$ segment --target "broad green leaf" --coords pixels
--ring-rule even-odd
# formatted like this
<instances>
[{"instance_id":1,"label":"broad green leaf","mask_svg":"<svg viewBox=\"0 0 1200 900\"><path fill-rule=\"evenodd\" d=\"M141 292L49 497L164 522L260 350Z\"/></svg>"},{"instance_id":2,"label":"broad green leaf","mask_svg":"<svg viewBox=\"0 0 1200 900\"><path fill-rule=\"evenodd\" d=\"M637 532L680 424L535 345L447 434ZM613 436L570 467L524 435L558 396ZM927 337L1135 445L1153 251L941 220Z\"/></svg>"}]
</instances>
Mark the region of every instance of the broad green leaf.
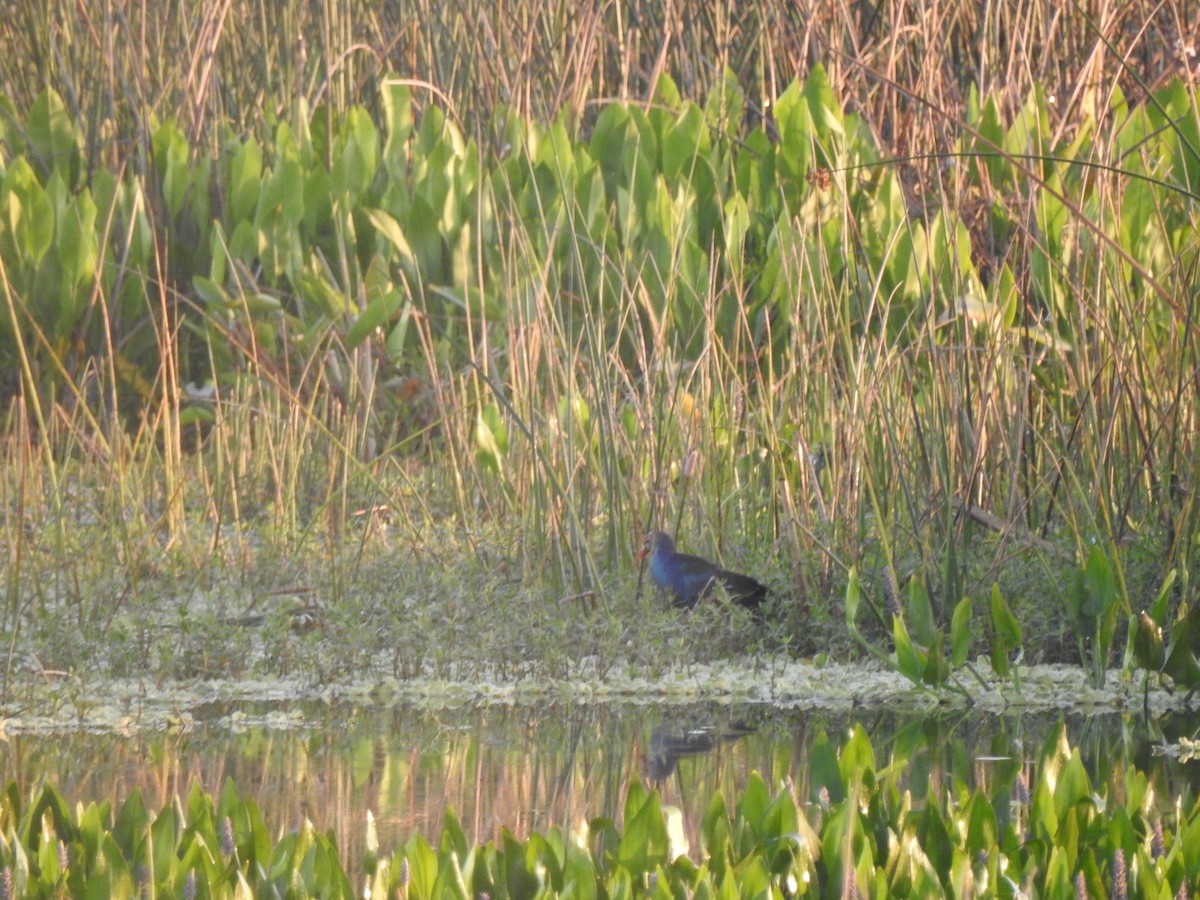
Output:
<instances>
[{"instance_id":1,"label":"broad green leaf","mask_svg":"<svg viewBox=\"0 0 1200 900\"><path fill-rule=\"evenodd\" d=\"M1179 570L1174 568L1166 573L1161 586L1155 599L1147 611L1155 623L1162 624L1166 622L1167 612Z\"/></svg>"},{"instance_id":2,"label":"broad green leaf","mask_svg":"<svg viewBox=\"0 0 1200 900\"><path fill-rule=\"evenodd\" d=\"M295 226L303 220L305 209L305 177L294 138L286 124L280 124L276 137L276 162L274 168L261 181L260 195L256 212L256 225L261 229L266 229L277 223Z\"/></svg>"},{"instance_id":3,"label":"broad green leaf","mask_svg":"<svg viewBox=\"0 0 1200 900\"><path fill-rule=\"evenodd\" d=\"M938 631L933 641L924 653L925 663L922 675L924 683L933 686L944 685L949 677L950 671L944 652L944 638L942 633Z\"/></svg>"},{"instance_id":4,"label":"broad green leaf","mask_svg":"<svg viewBox=\"0 0 1200 900\"><path fill-rule=\"evenodd\" d=\"M704 851L710 857L722 861L730 841L728 814L723 794L718 790L713 793L700 825L700 834Z\"/></svg>"},{"instance_id":5,"label":"broad green leaf","mask_svg":"<svg viewBox=\"0 0 1200 900\"><path fill-rule=\"evenodd\" d=\"M1169 648L1163 670L1178 685L1189 688L1200 684L1200 606L1191 606L1172 626L1169 638Z\"/></svg>"},{"instance_id":6,"label":"broad green leaf","mask_svg":"<svg viewBox=\"0 0 1200 900\"><path fill-rule=\"evenodd\" d=\"M381 79L380 94L380 103L384 116L386 134L383 152L384 161L391 179L405 176L408 160L407 143L410 138L414 121L411 100L411 88L397 77L390 74Z\"/></svg>"},{"instance_id":7,"label":"broad green leaf","mask_svg":"<svg viewBox=\"0 0 1200 900\"><path fill-rule=\"evenodd\" d=\"M991 615L992 625L995 635L991 656L992 666L998 675L1005 676L1009 673L1010 663L1009 654L1020 647L1023 639L1021 627L1002 595L997 584L993 584L991 595Z\"/></svg>"},{"instance_id":8,"label":"broad green leaf","mask_svg":"<svg viewBox=\"0 0 1200 900\"><path fill-rule=\"evenodd\" d=\"M726 67L713 90L709 92L705 106L705 113L708 126L718 132L721 139L730 140L736 135L746 107L746 97L736 75L730 68Z\"/></svg>"},{"instance_id":9,"label":"broad green leaf","mask_svg":"<svg viewBox=\"0 0 1200 900\"><path fill-rule=\"evenodd\" d=\"M665 822L661 811L657 792L641 792L641 798L631 787L627 799L624 828L617 854L618 863L639 880L667 860L669 841Z\"/></svg>"},{"instance_id":10,"label":"broad green leaf","mask_svg":"<svg viewBox=\"0 0 1200 900\"><path fill-rule=\"evenodd\" d=\"M913 645L902 617L894 614L892 618L893 632L893 642L896 655L897 670L916 685L922 683L923 674L925 666L924 654Z\"/></svg>"},{"instance_id":11,"label":"broad green leaf","mask_svg":"<svg viewBox=\"0 0 1200 900\"><path fill-rule=\"evenodd\" d=\"M851 730L850 735L839 756L839 769L843 784L860 783L873 783L876 766L874 751L869 738L862 726L857 723Z\"/></svg>"},{"instance_id":12,"label":"broad green leaf","mask_svg":"<svg viewBox=\"0 0 1200 900\"><path fill-rule=\"evenodd\" d=\"M905 612L906 619L911 624L913 639L924 648L930 646L938 635L939 631L936 624L931 600L923 582L914 575L910 578L907 588L908 597Z\"/></svg>"},{"instance_id":13,"label":"broad green leaf","mask_svg":"<svg viewBox=\"0 0 1200 900\"><path fill-rule=\"evenodd\" d=\"M663 171L667 178L672 180L679 179L685 180L689 178L710 148L710 142L704 116L699 107L689 103L684 106L682 111L663 139Z\"/></svg>"},{"instance_id":14,"label":"broad green leaf","mask_svg":"<svg viewBox=\"0 0 1200 900\"><path fill-rule=\"evenodd\" d=\"M25 126L30 151L46 171L59 174L68 185L75 186L80 174L80 157L84 143L83 136L73 121L60 95L52 89L45 89L30 107Z\"/></svg>"},{"instance_id":15,"label":"broad green leaf","mask_svg":"<svg viewBox=\"0 0 1200 900\"><path fill-rule=\"evenodd\" d=\"M963 665L969 657L972 639L971 627L972 623L972 601L970 597L963 597L956 606L952 615L951 626L951 666L957 668Z\"/></svg>"},{"instance_id":16,"label":"broad green leaf","mask_svg":"<svg viewBox=\"0 0 1200 900\"><path fill-rule=\"evenodd\" d=\"M15 160L9 167L0 190L0 249L8 259L19 259L31 269L38 265L52 245L55 232L54 209L46 191L38 181L27 161L23 157Z\"/></svg>"},{"instance_id":17,"label":"broad green leaf","mask_svg":"<svg viewBox=\"0 0 1200 900\"><path fill-rule=\"evenodd\" d=\"M765 784L757 771L752 771L737 808L737 817L747 823L757 837L763 831L765 817L770 805L770 796Z\"/></svg>"},{"instance_id":18,"label":"broad green leaf","mask_svg":"<svg viewBox=\"0 0 1200 900\"><path fill-rule=\"evenodd\" d=\"M857 617L862 595L860 583L857 574L856 568L851 567L848 576L844 601L845 617L848 629L853 633L857 632Z\"/></svg>"},{"instance_id":19,"label":"broad green leaf","mask_svg":"<svg viewBox=\"0 0 1200 900\"><path fill-rule=\"evenodd\" d=\"M58 223L59 231L57 249L62 274L66 283L73 287L90 285L94 277L99 254L96 230L97 209L89 191L85 188L64 209Z\"/></svg>"},{"instance_id":20,"label":"broad green leaf","mask_svg":"<svg viewBox=\"0 0 1200 900\"><path fill-rule=\"evenodd\" d=\"M469 844L463 831L457 815L452 807L447 806L443 813L443 825L439 849L442 854L453 852L457 853L461 857L466 857L470 850Z\"/></svg>"},{"instance_id":21,"label":"broad green leaf","mask_svg":"<svg viewBox=\"0 0 1200 900\"><path fill-rule=\"evenodd\" d=\"M228 197L229 223L234 230L241 223L253 220L256 205L262 192L261 187L263 172L263 157L261 148L255 140L251 139L242 143L230 164L229 174Z\"/></svg>"},{"instance_id":22,"label":"broad green leaf","mask_svg":"<svg viewBox=\"0 0 1200 900\"><path fill-rule=\"evenodd\" d=\"M407 895L415 900L435 900L434 889L438 874L438 860L436 852L429 846L419 834L414 834L405 846L404 856L409 866L409 882Z\"/></svg>"},{"instance_id":23,"label":"broad green leaf","mask_svg":"<svg viewBox=\"0 0 1200 900\"><path fill-rule=\"evenodd\" d=\"M471 895L468 890L460 867L458 854L451 850L441 855L438 871L438 875L433 887L433 896L440 899L445 898L449 900L472 900ZM532 893L526 894L513 892L517 895L532 896Z\"/></svg>"},{"instance_id":24,"label":"broad green leaf","mask_svg":"<svg viewBox=\"0 0 1200 900\"><path fill-rule=\"evenodd\" d=\"M398 289L369 295L367 308L358 316L346 333L344 341L347 349L352 349L360 344L368 337L391 320L395 314L404 304L407 298Z\"/></svg>"},{"instance_id":25,"label":"broad green leaf","mask_svg":"<svg viewBox=\"0 0 1200 900\"><path fill-rule=\"evenodd\" d=\"M1065 817L1069 808L1079 803L1090 803L1092 798L1091 784L1079 753L1076 748L1061 768L1054 786L1054 798L1056 811L1060 819Z\"/></svg>"},{"instance_id":26,"label":"broad green leaf","mask_svg":"<svg viewBox=\"0 0 1200 900\"><path fill-rule=\"evenodd\" d=\"M833 151L832 140L843 136L843 112L840 104L834 95L828 72L822 64L818 63L812 67L803 86L803 94L807 103L817 142L825 147L826 151ZM822 164L829 165L833 164L832 158L827 158Z\"/></svg>"},{"instance_id":27,"label":"broad green leaf","mask_svg":"<svg viewBox=\"0 0 1200 900\"><path fill-rule=\"evenodd\" d=\"M340 150L335 159L330 176L331 187L334 193L345 199L348 207L355 205L360 197L371 185L375 178L379 156L379 137L373 121L366 111L360 107L352 107L341 124L341 132L339 136Z\"/></svg>"},{"instance_id":28,"label":"broad green leaf","mask_svg":"<svg viewBox=\"0 0 1200 900\"><path fill-rule=\"evenodd\" d=\"M88 898L111 898L111 900L126 900L135 896L135 885L127 862L116 842L109 836L105 841L102 851L104 863L103 868L97 868L96 877L87 879L84 896Z\"/></svg>"},{"instance_id":29,"label":"broad green leaf","mask_svg":"<svg viewBox=\"0 0 1200 900\"><path fill-rule=\"evenodd\" d=\"M725 240L724 257L731 270L731 274L736 281L740 282L744 276L747 251L745 244L750 225L750 213L744 196L736 192L724 205L724 236Z\"/></svg>"},{"instance_id":30,"label":"broad green leaf","mask_svg":"<svg viewBox=\"0 0 1200 900\"><path fill-rule=\"evenodd\" d=\"M475 429L476 457L483 467L498 471L502 471L508 448L507 430L498 406L493 402L483 407L478 414Z\"/></svg>"},{"instance_id":31,"label":"broad green leaf","mask_svg":"<svg viewBox=\"0 0 1200 900\"><path fill-rule=\"evenodd\" d=\"M173 803L168 803L156 818L150 827L148 835L148 843L144 845L145 851L132 861L143 866L152 874L154 884L160 884L171 875L171 863L175 858L177 839L182 829L181 816Z\"/></svg>"},{"instance_id":32,"label":"broad green leaf","mask_svg":"<svg viewBox=\"0 0 1200 900\"><path fill-rule=\"evenodd\" d=\"M166 202L168 211L173 218L178 218L190 197L195 179L194 170L190 163L191 151L186 137L173 120L168 120L157 127L152 138L156 168L161 180L162 195Z\"/></svg>"}]
</instances>

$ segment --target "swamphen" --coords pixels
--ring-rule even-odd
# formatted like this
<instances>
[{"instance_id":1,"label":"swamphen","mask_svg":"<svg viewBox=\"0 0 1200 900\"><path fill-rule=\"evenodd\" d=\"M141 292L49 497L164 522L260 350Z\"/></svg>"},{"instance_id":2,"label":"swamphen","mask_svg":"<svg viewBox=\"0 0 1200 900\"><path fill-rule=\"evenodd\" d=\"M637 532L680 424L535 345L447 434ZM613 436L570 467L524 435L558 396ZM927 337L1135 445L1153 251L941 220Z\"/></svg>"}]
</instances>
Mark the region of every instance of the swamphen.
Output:
<instances>
[{"instance_id":1,"label":"swamphen","mask_svg":"<svg viewBox=\"0 0 1200 900\"><path fill-rule=\"evenodd\" d=\"M672 594L674 606L693 609L701 598L708 595L719 583L737 605L756 612L766 596L766 587L749 576L724 570L702 558L677 552L674 540L663 531L653 531L645 536L640 558L650 557L650 573L658 587Z\"/></svg>"}]
</instances>

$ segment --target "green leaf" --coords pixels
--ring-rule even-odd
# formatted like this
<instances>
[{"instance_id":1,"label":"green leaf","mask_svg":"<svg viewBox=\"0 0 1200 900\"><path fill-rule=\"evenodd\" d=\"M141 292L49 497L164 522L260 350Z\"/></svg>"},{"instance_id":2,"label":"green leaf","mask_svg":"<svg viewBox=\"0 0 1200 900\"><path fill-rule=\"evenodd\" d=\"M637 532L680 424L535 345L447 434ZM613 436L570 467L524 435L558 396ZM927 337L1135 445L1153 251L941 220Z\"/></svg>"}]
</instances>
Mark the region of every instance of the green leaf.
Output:
<instances>
[{"instance_id":1,"label":"green leaf","mask_svg":"<svg viewBox=\"0 0 1200 900\"><path fill-rule=\"evenodd\" d=\"M765 823L766 813L770 806L771 798L761 775L756 771L752 771L737 807L737 818L741 820L751 828L756 837L762 833Z\"/></svg>"},{"instance_id":2,"label":"green leaf","mask_svg":"<svg viewBox=\"0 0 1200 900\"><path fill-rule=\"evenodd\" d=\"M1083 585L1084 589L1080 612L1084 622L1096 623L1117 600L1117 587L1113 571L1106 554L1098 545L1094 545L1090 551L1084 568Z\"/></svg>"},{"instance_id":3,"label":"green leaf","mask_svg":"<svg viewBox=\"0 0 1200 900\"><path fill-rule=\"evenodd\" d=\"M715 790L707 807L700 826L700 834L704 850L707 856L721 859L730 841L728 815L724 797L720 790Z\"/></svg>"},{"instance_id":4,"label":"green leaf","mask_svg":"<svg viewBox=\"0 0 1200 900\"><path fill-rule=\"evenodd\" d=\"M65 842L55 829L53 811L47 810L42 814L40 839L37 844L36 853L39 871L39 881L45 890L50 891L56 884L62 875L62 871L59 865L59 851L60 841Z\"/></svg>"},{"instance_id":5,"label":"green leaf","mask_svg":"<svg viewBox=\"0 0 1200 900\"><path fill-rule=\"evenodd\" d=\"M108 836L105 841L102 849L103 867L98 866L95 876L87 880L84 897L89 898L121 900L135 896L135 886L127 862L112 836Z\"/></svg>"},{"instance_id":6,"label":"green leaf","mask_svg":"<svg viewBox=\"0 0 1200 900\"><path fill-rule=\"evenodd\" d=\"M984 157L972 160L973 167L981 174L986 169L987 174L986 179L977 174L977 183L989 183L995 188L1010 184L1014 179L1016 170L1001 152L1005 139L1004 129L995 97L989 95L982 103L977 121L973 124L979 135L974 144L975 151Z\"/></svg>"},{"instance_id":7,"label":"green leaf","mask_svg":"<svg viewBox=\"0 0 1200 900\"><path fill-rule=\"evenodd\" d=\"M471 850L455 811L451 806L446 806L443 815L443 826L439 850L444 854L452 851L465 858Z\"/></svg>"},{"instance_id":8,"label":"green leaf","mask_svg":"<svg viewBox=\"0 0 1200 900\"><path fill-rule=\"evenodd\" d=\"M872 782L876 768L874 751L869 738L862 726L857 723L851 731L849 739L844 746L839 757L839 770L843 784Z\"/></svg>"},{"instance_id":9,"label":"green leaf","mask_svg":"<svg viewBox=\"0 0 1200 900\"><path fill-rule=\"evenodd\" d=\"M703 113L695 104L688 102L664 137L663 142L663 172L667 178L672 180L689 178L702 158L709 150L711 145Z\"/></svg>"},{"instance_id":10,"label":"green leaf","mask_svg":"<svg viewBox=\"0 0 1200 900\"><path fill-rule=\"evenodd\" d=\"M811 109L804 95L804 86L797 80L793 80L775 101L772 108L780 139L780 144L790 157L794 157L802 168L806 167L810 153L813 127Z\"/></svg>"},{"instance_id":11,"label":"green leaf","mask_svg":"<svg viewBox=\"0 0 1200 900\"><path fill-rule=\"evenodd\" d=\"M401 264L406 266L410 272L416 272L416 257L399 223L391 214L379 209L367 209L366 213L370 221L382 237L400 254Z\"/></svg>"},{"instance_id":12,"label":"green leaf","mask_svg":"<svg viewBox=\"0 0 1200 900\"><path fill-rule=\"evenodd\" d=\"M26 123L26 132L30 150L41 164L45 166L45 171L58 173L68 185L76 186L80 173L80 158L84 142L82 133L77 129L61 97L53 89L46 89L38 97L30 108Z\"/></svg>"},{"instance_id":13,"label":"green leaf","mask_svg":"<svg viewBox=\"0 0 1200 900\"><path fill-rule=\"evenodd\" d=\"M1060 770L1054 786L1054 799L1056 812L1060 820L1064 819L1069 808L1077 804L1091 802L1092 792L1090 781L1077 748L1071 754Z\"/></svg>"},{"instance_id":14,"label":"green leaf","mask_svg":"<svg viewBox=\"0 0 1200 900\"><path fill-rule=\"evenodd\" d=\"M434 888L438 874L438 858L435 852L418 833L413 835L405 846L404 857L409 863L409 875L408 896L416 900L434 900Z\"/></svg>"},{"instance_id":15,"label":"green leaf","mask_svg":"<svg viewBox=\"0 0 1200 900\"><path fill-rule=\"evenodd\" d=\"M78 837L85 850L89 861L95 859L99 854L107 830L111 829L111 803L107 800L102 803L89 803L79 817L78 828Z\"/></svg>"},{"instance_id":16,"label":"green leaf","mask_svg":"<svg viewBox=\"0 0 1200 900\"><path fill-rule=\"evenodd\" d=\"M59 232L57 245L60 268L64 281L72 287L90 285L94 277L99 251L95 224L98 211L88 190L84 189L65 207L58 223Z\"/></svg>"},{"instance_id":17,"label":"green leaf","mask_svg":"<svg viewBox=\"0 0 1200 900\"><path fill-rule=\"evenodd\" d=\"M1162 670L1178 685L1189 688L1200 685L1200 662L1196 659L1200 653L1200 607L1191 606L1172 627L1169 641L1170 647Z\"/></svg>"},{"instance_id":18,"label":"green leaf","mask_svg":"<svg viewBox=\"0 0 1200 900\"><path fill-rule=\"evenodd\" d=\"M146 867L152 875L154 884L161 884L171 876L171 863L176 857L176 843L182 828L181 818L178 811L173 803L168 803L154 821L149 830L149 843L143 847L150 852L141 854L140 858L136 857L131 861Z\"/></svg>"},{"instance_id":19,"label":"green leaf","mask_svg":"<svg viewBox=\"0 0 1200 900\"><path fill-rule=\"evenodd\" d=\"M924 654L913 645L902 617L895 614L892 618L893 630L893 642L896 654L897 670L912 682L919 685L922 681L925 665Z\"/></svg>"},{"instance_id":20,"label":"green leaf","mask_svg":"<svg viewBox=\"0 0 1200 900\"><path fill-rule=\"evenodd\" d=\"M162 195L172 218L178 218L188 197L193 181L193 170L190 164L190 148L186 137L171 119L159 125L152 135L152 142L156 169L161 179Z\"/></svg>"},{"instance_id":21,"label":"green leaf","mask_svg":"<svg viewBox=\"0 0 1200 900\"><path fill-rule=\"evenodd\" d=\"M962 666L969 656L972 637L971 631L972 617L972 601L970 597L963 597L956 606L952 615L951 624L951 665L955 668Z\"/></svg>"},{"instance_id":22,"label":"green leaf","mask_svg":"<svg viewBox=\"0 0 1200 900\"><path fill-rule=\"evenodd\" d=\"M836 750L826 734L822 732L815 741L809 762L810 800L823 803L822 793L828 795L829 804L840 804L846 797L847 786L843 778Z\"/></svg>"},{"instance_id":23,"label":"green leaf","mask_svg":"<svg viewBox=\"0 0 1200 900\"><path fill-rule=\"evenodd\" d=\"M596 900L597 875L591 854L568 839L564 845L565 859L563 867L563 884L562 891L564 896L571 896L579 900Z\"/></svg>"},{"instance_id":24,"label":"green leaf","mask_svg":"<svg viewBox=\"0 0 1200 900\"><path fill-rule=\"evenodd\" d=\"M861 587L855 566L851 568L848 574L844 603L845 617L848 629L853 633L857 633L857 616L862 596Z\"/></svg>"},{"instance_id":25,"label":"green leaf","mask_svg":"<svg viewBox=\"0 0 1200 900\"><path fill-rule=\"evenodd\" d=\"M453 898L453 900L471 900L471 896L467 889L457 853L452 850L441 855L437 878L433 890L433 895L438 898Z\"/></svg>"},{"instance_id":26,"label":"green leaf","mask_svg":"<svg viewBox=\"0 0 1200 900\"><path fill-rule=\"evenodd\" d=\"M744 277L746 257L746 237L750 227L750 212L745 198L741 193L736 193L725 202L724 213L725 258L735 279L739 281Z\"/></svg>"},{"instance_id":27,"label":"green leaf","mask_svg":"<svg viewBox=\"0 0 1200 900\"><path fill-rule=\"evenodd\" d=\"M398 289L370 296L367 307L355 320L344 336L346 349L354 349L378 329L391 321L395 314L405 303L406 298Z\"/></svg>"},{"instance_id":28,"label":"green leaf","mask_svg":"<svg viewBox=\"0 0 1200 900\"><path fill-rule=\"evenodd\" d=\"M998 827L994 809L987 797L981 790L975 790L962 813L966 823L965 846L971 848L991 847L995 845L998 833Z\"/></svg>"},{"instance_id":29,"label":"green leaf","mask_svg":"<svg viewBox=\"0 0 1200 900\"><path fill-rule=\"evenodd\" d=\"M667 829L660 807L657 792L647 792L636 782L630 787L626 801L624 828L617 854L618 863L630 872L632 876L639 879L651 872L658 866L666 862L669 845Z\"/></svg>"},{"instance_id":30,"label":"green leaf","mask_svg":"<svg viewBox=\"0 0 1200 900\"><path fill-rule=\"evenodd\" d=\"M305 181L303 168L290 130L286 124L281 124L277 130L276 143L277 160L273 171L260 182L260 195L256 212L256 226L264 230L277 223L284 223L295 226L303 220L305 209Z\"/></svg>"},{"instance_id":31,"label":"green leaf","mask_svg":"<svg viewBox=\"0 0 1200 900\"><path fill-rule=\"evenodd\" d=\"M508 449L507 431L498 406L494 402L482 407L477 417L475 433L476 457L480 464L495 471L500 471L503 467L503 462Z\"/></svg>"},{"instance_id":32,"label":"green leaf","mask_svg":"<svg viewBox=\"0 0 1200 900\"><path fill-rule=\"evenodd\" d=\"M410 139L414 121L411 100L411 88L394 75L389 75L382 78L379 99L384 116L386 135L383 152L386 167L391 178L401 178L407 175L407 164L408 160L407 143Z\"/></svg>"},{"instance_id":33,"label":"green leaf","mask_svg":"<svg viewBox=\"0 0 1200 900\"><path fill-rule=\"evenodd\" d=\"M1022 629L1002 595L997 584L993 584L991 595L991 615L992 625L995 635L991 656L992 666L996 673L1003 677L1009 673L1010 663L1009 654L1020 647L1022 642Z\"/></svg>"},{"instance_id":34,"label":"green leaf","mask_svg":"<svg viewBox=\"0 0 1200 900\"><path fill-rule=\"evenodd\" d=\"M944 685L949 676L950 672L944 653L944 636L939 632L925 652L925 664L922 674L922 678L925 684L935 686Z\"/></svg>"},{"instance_id":35,"label":"green leaf","mask_svg":"<svg viewBox=\"0 0 1200 900\"><path fill-rule=\"evenodd\" d=\"M907 587L908 596L905 613L906 618L911 625L913 638L920 646L929 647L939 634L930 597L922 581L914 575L909 581Z\"/></svg>"},{"instance_id":36,"label":"green leaf","mask_svg":"<svg viewBox=\"0 0 1200 900\"><path fill-rule=\"evenodd\" d=\"M826 68L822 64L818 63L812 67L803 87L803 92L816 133L817 140L828 150L832 148L829 142L834 137L842 137L844 133L843 125L844 117L843 111L835 96ZM821 163L825 166L834 164L832 158L827 158Z\"/></svg>"},{"instance_id":37,"label":"green leaf","mask_svg":"<svg viewBox=\"0 0 1200 900\"><path fill-rule=\"evenodd\" d=\"M347 208L352 208L374 181L378 166L379 152L379 136L373 121L368 113L360 107L353 107L347 112L339 137L341 148L334 161L330 177L333 192L345 200Z\"/></svg>"},{"instance_id":38,"label":"green leaf","mask_svg":"<svg viewBox=\"0 0 1200 900\"><path fill-rule=\"evenodd\" d=\"M21 156L10 165L0 188L0 250L8 259L19 259L31 270L39 264L53 243L55 231L55 219L53 206L45 190L38 181L27 161Z\"/></svg>"},{"instance_id":39,"label":"green leaf","mask_svg":"<svg viewBox=\"0 0 1200 900\"><path fill-rule=\"evenodd\" d=\"M140 790L135 788L120 809L112 829L112 835L122 853L128 858L132 858L136 847L141 841L146 830L150 824L151 818L144 804Z\"/></svg>"},{"instance_id":40,"label":"green leaf","mask_svg":"<svg viewBox=\"0 0 1200 900\"><path fill-rule=\"evenodd\" d=\"M227 207L229 212L228 221L232 229L236 229L237 224L253 220L255 208L262 190L263 153L256 140L250 139L243 143L231 161L229 177Z\"/></svg>"},{"instance_id":41,"label":"green leaf","mask_svg":"<svg viewBox=\"0 0 1200 900\"><path fill-rule=\"evenodd\" d=\"M1174 586L1178 576L1178 569L1171 569L1166 575L1155 599L1149 608L1148 613L1153 621L1158 624L1165 624Z\"/></svg>"}]
</instances>

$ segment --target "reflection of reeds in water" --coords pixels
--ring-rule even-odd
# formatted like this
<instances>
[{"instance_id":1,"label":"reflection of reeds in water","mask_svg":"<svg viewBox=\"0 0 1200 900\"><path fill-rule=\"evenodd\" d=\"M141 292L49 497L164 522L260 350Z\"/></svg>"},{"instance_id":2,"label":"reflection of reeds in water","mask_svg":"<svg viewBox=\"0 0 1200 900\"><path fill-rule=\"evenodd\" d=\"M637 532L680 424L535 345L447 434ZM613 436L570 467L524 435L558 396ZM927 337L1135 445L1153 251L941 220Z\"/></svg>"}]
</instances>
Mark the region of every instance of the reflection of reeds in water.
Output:
<instances>
[{"instance_id":1,"label":"reflection of reeds in water","mask_svg":"<svg viewBox=\"0 0 1200 900\"><path fill-rule=\"evenodd\" d=\"M606 816L619 821L627 787L635 776L648 781L648 755L672 747L679 752L653 782L664 804L680 809L683 838L695 851L701 846L697 829L715 790L729 801L742 793L752 770L759 773L772 792L788 785L814 823L821 817L807 768L822 734L840 747L850 721L839 716L732 709L661 710L642 708L525 709L508 707L423 714L407 711L357 719L348 726L346 710L332 709L328 723L288 731L253 726L240 733L200 729L187 736L117 737L86 735L46 738L12 735L0 769L27 797L43 777L60 789L69 804L111 798L117 805L139 788L149 809L160 809L176 796L186 797L194 783L217 797L226 779L233 779L245 799L254 799L274 837L297 827L306 816L319 830L332 830L349 871L356 874L363 854L367 809L373 812L384 853L418 833L436 842L447 806L454 808L469 841L496 839L504 825L520 838ZM999 719L958 720L920 727L926 741L935 736L940 743L919 752L920 763L898 776L918 802L938 785L992 778L997 762L978 768L1011 724ZM889 737L905 723L877 713L861 721L873 737L879 770L886 766ZM1109 730L1084 725L1069 740L1085 754L1114 756L1120 749L1095 745ZM1055 718L1039 723L1022 719L1020 739L1006 744L1035 754ZM1119 774L1123 767L1109 759L1104 768ZM688 735L707 735L689 743Z\"/></svg>"}]
</instances>

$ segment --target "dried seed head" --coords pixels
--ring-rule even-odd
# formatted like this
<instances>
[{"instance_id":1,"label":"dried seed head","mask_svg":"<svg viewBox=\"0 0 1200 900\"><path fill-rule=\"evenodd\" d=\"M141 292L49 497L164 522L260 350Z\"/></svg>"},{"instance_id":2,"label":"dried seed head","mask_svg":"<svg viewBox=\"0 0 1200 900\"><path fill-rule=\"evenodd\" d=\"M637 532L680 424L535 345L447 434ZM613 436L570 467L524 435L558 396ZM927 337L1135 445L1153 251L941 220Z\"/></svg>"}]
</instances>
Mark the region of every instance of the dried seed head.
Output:
<instances>
[{"instance_id":1,"label":"dried seed head","mask_svg":"<svg viewBox=\"0 0 1200 900\"><path fill-rule=\"evenodd\" d=\"M902 615L902 607L900 601L900 592L898 582L893 568L889 565L884 568L884 589L886 601L885 605L889 614L898 617Z\"/></svg>"}]
</instances>

